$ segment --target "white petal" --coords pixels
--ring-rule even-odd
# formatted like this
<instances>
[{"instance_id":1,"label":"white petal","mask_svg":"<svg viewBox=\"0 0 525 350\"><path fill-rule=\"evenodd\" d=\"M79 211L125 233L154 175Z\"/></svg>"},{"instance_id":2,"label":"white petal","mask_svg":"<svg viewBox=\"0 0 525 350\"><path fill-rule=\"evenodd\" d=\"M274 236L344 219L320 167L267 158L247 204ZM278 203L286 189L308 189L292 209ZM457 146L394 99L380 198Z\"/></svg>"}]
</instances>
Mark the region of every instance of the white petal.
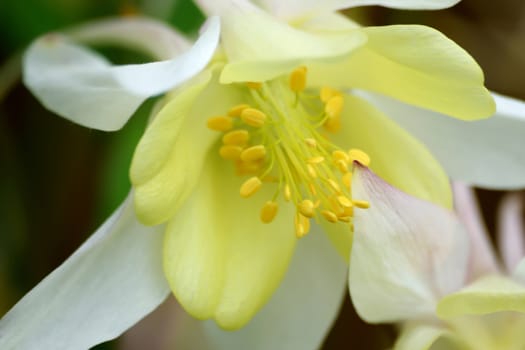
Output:
<instances>
[{"instance_id":1,"label":"white petal","mask_svg":"<svg viewBox=\"0 0 525 350\"><path fill-rule=\"evenodd\" d=\"M318 349L336 317L346 289L346 265L334 250L326 236L318 230L314 230L299 242L289 270L283 282L270 301L254 318L250 323L239 331L229 332L221 330L213 321L198 321L183 313L178 314L179 319L177 323L179 328L174 340L174 349L197 349L206 350L239 349L261 350L272 349L303 350Z\"/></svg>"},{"instance_id":2,"label":"white petal","mask_svg":"<svg viewBox=\"0 0 525 350\"><path fill-rule=\"evenodd\" d=\"M455 206L455 210L459 218L465 227L466 231L469 235L470 249L471 253L470 255L468 279L472 281L484 275L494 273L500 273L495 253L488 235L473 189L461 183L453 183L453 189Z\"/></svg>"},{"instance_id":3,"label":"white petal","mask_svg":"<svg viewBox=\"0 0 525 350\"><path fill-rule=\"evenodd\" d=\"M0 322L0 349L51 349L56 350L87 349L99 343L115 338L151 311L164 300L169 290L162 271L162 227L143 227L135 219L132 202L128 199L97 231L90 239L79 248L76 252L32 290L9 311Z\"/></svg>"},{"instance_id":4,"label":"white petal","mask_svg":"<svg viewBox=\"0 0 525 350\"><path fill-rule=\"evenodd\" d=\"M352 299L359 315L368 322L379 322L396 321L420 317L432 316L438 298L459 288L465 280L467 268L468 243L466 234L452 212L428 202L409 196L386 183L369 170L360 166L356 166L352 188L353 198L370 201L370 208L365 210L356 209L354 222L355 228L350 264L349 286Z\"/></svg>"},{"instance_id":5,"label":"white petal","mask_svg":"<svg viewBox=\"0 0 525 350\"><path fill-rule=\"evenodd\" d=\"M525 103L493 93L497 106L497 112L493 117L483 120L472 122L467 122L447 117L438 113L407 105L386 97L366 92L360 92L361 96L369 100L408 131L421 140L437 158L452 178L474 186L498 189L509 189L525 187L525 111Z\"/></svg>"},{"instance_id":6,"label":"white petal","mask_svg":"<svg viewBox=\"0 0 525 350\"><path fill-rule=\"evenodd\" d=\"M64 37L54 34L44 36L32 44L24 56L24 82L44 106L65 118L84 126L109 131L120 129L142 102L149 97L162 93L178 85L192 77L205 67L213 55L218 42L220 23L218 18L211 18L206 29L194 46L183 54L170 60L141 64L117 66L112 66L107 60L95 53L72 43Z\"/></svg>"},{"instance_id":7,"label":"white petal","mask_svg":"<svg viewBox=\"0 0 525 350\"><path fill-rule=\"evenodd\" d=\"M352 7L372 5L378 5L392 8L403 9L440 9L452 6L461 0L289 0L285 1L279 0L257 0L256 2L277 16L284 18L307 17L319 12L328 11L335 11Z\"/></svg>"},{"instance_id":8,"label":"white petal","mask_svg":"<svg viewBox=\"0 0 525 350\"><path fill-rule=\"evenodd\" d=\"M525 255L525 229L522 193L511 193L505 195L498 210L498 234L497 236L503 262L508 272L512 272Z\"/></svg>"},{"instance_id":9,"label":"white petal","mask_svg":"<svg viewBox=\"0 0 525 350\"><path fill-rule=\"evenodd\" d=\"M146 17L124 17L114 18L96 21L81 25L67 31L67 36L71 38L72 40L86 44L108 44L136 50L147 53L158 59L163 60L170 59L184 51L188 50L191 46L190 42L180 34L173 29L162 22L150 19Z\"/></svg>"}]
</instances>

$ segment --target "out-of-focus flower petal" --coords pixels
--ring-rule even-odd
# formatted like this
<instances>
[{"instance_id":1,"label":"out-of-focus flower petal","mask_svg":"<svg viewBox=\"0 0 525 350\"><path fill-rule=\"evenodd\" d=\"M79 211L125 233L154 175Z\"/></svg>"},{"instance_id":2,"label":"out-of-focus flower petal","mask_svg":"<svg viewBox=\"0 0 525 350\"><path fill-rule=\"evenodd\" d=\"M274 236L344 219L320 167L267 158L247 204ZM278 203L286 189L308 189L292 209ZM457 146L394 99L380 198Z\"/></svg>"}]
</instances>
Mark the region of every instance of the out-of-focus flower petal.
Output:
<instances>
[{"instance_id":1,"label":"out-of-focus flower petal","mask_svg":"<svg viewBox=\"0 0 525 350\"><path fill-rule=\"evenodd\" d=\"M453 183L453 189L455 204L455 211L469 234L470 250L469 268L468 279L472 281L484 275L496 273L500 272L494 249L493 249L477 203L473 189L461 183Z\"/></svg>"},{"instance_id":2,"label":"out-of-focus flower petal","mask_svg":"<svg viewBox=\"0 0 525 350\"><path fill-rule=\"evenodd\" d=\"M422 9L426 10L447 8L453 6L461 0L288 0L284 1L280 0L258 0L254 1L279 17L286 18L303 18L313 16L317 13L323 11L335 11L358 6L378 5L392 8L403 9ZM207 1L214 1L212 0L204 0Z\"/></svg>"},{"instance_id":3,"label":"out-of-focus flower petal","mask_svg":"<svg viewBox=\"0 0 525 350\"><path fill-rule=\"evenodd\" d=\"M525 256L525 229L522 193L511 193L504 196L500 205L498 212L498 240L503 262L508 272L512 273L519 263Z\"/></svg>"},{"instance_id":4,"label":"out-of-focus flower petal","mask_svg":"<svg viewBox=\"0 0 525 350\"><path fill-rule=\"evenodd\" d=\"M142 102L149 97L162 93L189 79L203 69L214 54L218 42L220 23L218 18L211 18L205 30L193 47L184 53L170 60L141 64L113 66L101 56L89 50L76 45L66 38L57 34L49 34L35 41L26 52L24 59L24 83L45 107L67 119L84 126L109 131L120 129Z\"/></svg>"},{"instance_id":5,"label":"out-of-focus flower petal","mask_svg":"<svg viewBox=\"0 0 525 350\"><path fill-rule=\"evenodd\" d=\"M504 276L494 275L490 275L482 278L469 285L457 292L448 295L439 301L436 311L438 316L445 319L463 315L481 315L503 311L512 311L525 312L525 287Z\"/></svg>"},{"instance_id":6,"label":"out-of-focus flower petal","mask_svg":"<svg viewBox=\"0 0 525 350\"><path fill-rule=\"evenodd\" d=\"M404 327L395 344L393 350L429 350L437 340L442 337L450 333L445 328L423 324L419 325L409 325Z\"/></svg>"},{"instance_id":7,"label":"out-of-focus flower petal","mask_svg":"<svg viewBox=\"0 0 525 350\"><path fill-rule=\"evenodd\" d=\"M141 139L134 154L130 172L132 182L135 188L135 204L140 222L152 225L167 221L171 218L193 190L199 179L200 173L208 151L220 135L206 127L206 120L211 117L225 113L228 109L242 101L239 92L235 87L226 87L218 83L218 73L212 78L213 67L198 76L186 87L166 98L167 103L152 122Z\"/></svg>"},{"instance_id":8,"label":"out-of-focus flower petal","mask_svg":"<svg viewBox=\"0 0 525 350\"><path fill-rule=\"evenodd\" d=\"M186 314L181 314L178 321L181 330L175 337L174 348L183 349L198 348L204 350L239 349L264 350L268 349L311 350L318 349L336 317L346 289L346 265L342 259L334 253L333 248L322 232L314 230L299 242L289 270L280 286L270 300L248 325L235 332L229 332L219 329L213 321L202 322L195 320Z\"/></svg>"},{"instance_id":9,"label":"out-of-focus flower petal","mask_svg":"<svg viewBox=\"0 0 525 350\"><path fill-rule=\"evenodd\" d=\"M467 236L454 214L446 209L410 196L389 185L366 168L356 165L352 190L352 198L369 201L370 209L355 211L353 244L350 260L349 282L351 295L358 314L367 322L381 322L406 320L433 315L435 306L440 297L458 289L464 282L467 270L468 245Z\"/></svg>"},{"instance_id":10,"label":"out-of-focus flower petal","mask_svg":"<svg viewBox=\"0 0 525 350\"><path fill-rule=\"evenodd\" d=\"M441 114L411 106L379 95L363 92L359 94L368 99L405 129L418 138L429 148L452 178L476 186L497 189L513 189L525 187L525 154L524 150L525 120L525 103L493 93L497 106L497 112L493 117L473 123L447 118Z\"/></svg>"},{"instance_id":11,"label":"out-of-focus flower petal","mask_svg":"<svg viewBox=\"0 0 525 350\"><path fill-rule=\"evenodd\" d=\"M455 43L433 28L417 25L392 25L394 26L368 27L361 29L368 38L368 42L339 64L323 63L311 68L309 78L313 84L325 84L342 88L359 88L383 94L404 102L446 114L460 119L471 120L489 117L495 110L495 104L490 94L483 85L483 73L473 58Z\"/></svg>"},{"instance_id":12,"label":"out-of-focus flower petal","mask_svg":"<svg viewBox=\"0 0 525 350\"><path fill-rule=\"evenodd\" d=\"M164 300L170 290L163 274L160 252L162 248L162 227L144 227L136 220L130 198L97 230L98 231L67 260L47 277L21 300L0 321L0 349L86 349L105 341L115 338L151 311Z\"/></svg>"},{"instance_id":13,"label":"out-of-focus flower petal","mask_svg":"<svg viewBox=\"0 0 525 350\"><path fill-rule=\"evenodd\" d=\"M242 183L232 172L230 165L214 153L207 158L199 184L190 197L168 224L166 238L164 244L164 268L166 276L177 299L190 314L199 319L214 318L220 326L226 329L237 329L245 325L268 300L280 283L286 271L293 253L297 239L294 234L293 223L294 207L282 204L274 221L269 224L263 224L259 218L259 213L264 203L272 197L274 190L271 186L264 186L248 200L239 196L239 188Z\"/></svg>"}]
</instances>

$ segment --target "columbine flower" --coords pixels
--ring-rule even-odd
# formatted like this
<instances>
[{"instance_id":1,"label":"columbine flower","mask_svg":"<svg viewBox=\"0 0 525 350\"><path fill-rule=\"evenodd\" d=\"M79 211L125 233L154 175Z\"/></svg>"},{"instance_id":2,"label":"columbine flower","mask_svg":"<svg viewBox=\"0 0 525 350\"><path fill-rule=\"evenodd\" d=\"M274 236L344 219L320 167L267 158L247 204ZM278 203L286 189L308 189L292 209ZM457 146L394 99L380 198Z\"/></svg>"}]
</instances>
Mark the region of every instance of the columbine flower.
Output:
<instances>
[{"instance_id":1,"label":"columbine flower","mask_svg":"<svg viewBox=\"0 0 525 350\"><path fill-rule=\"evenodd\" d=\"M310 2L326 11L308 11L286 23L245 2L227 3L212 2L221 18L222 46L212 62L200 74L169 94L163 101L137 148L131 168L133 194L85 245L19 303L0 323L0 345L23 344L30 348L32 339L54 348L86 347L116 336L161 302L171 289L188 312L201 319L214 318L223 328L234 329L245 325L266 302L282 280L297 245L293 266L275 298L239 333L226 333L207 325L204 330L212 346L234 344L240 348L250 348L255 344L269 345L268 334L286 332L279 347L316 348L336 314L345 284L345 267L322 234L310 234L297 243L308 231L313 219L322 224L343 256L348 257L353 211L364 210L370 203L352 194L350 164L354 161L367 164L390 183L416 196L447 206L451 203L447 175L424 147L359 95L344 93L348 88L361 88L385 94L404 102L467 120L486 117L493 112L493 101L482 84L483 76L474 61L462 50L435 30L420 26L402 26L363 28L331 11L344 6ZM86 124L95 111L77 103L71 92L104 88L105 93L93 98L90 107L106 107L109 88L115 84L131 96L139 95L139 102L154 92L141 93L141 84L128 88L137 77L101 64L91 65L92 71L83 69L77 51L90 58L86 52L62 40L56 47L37 41L26 57L26 83L47 106L64 115L77 114L74 121ZM45 68L59 82L51 93L40 76ZM429 1L414 2L390 1L382 5L428 7ZM163 82L171 81L160 73L142 75L145 86L161 76ZM55 62L74 47L67 66ZM91 127L112 117L106 112ZM431 2L433 7L448 6L450 2ZM501 172L487 167L489 173Z\"/></svg>"},{"instance_id":2,"label":"columbine flower","mask_svg":"<svg viewBox=\"0 0 525 350\"><path fill-rule=\"evenodd\" d=\"M453 213L433 204L417 199L390 186L361 166L354 180L354 192L376 204L367 211L356 215L354 239L350 264L350 289L354 304L359 315L368 322L402 322L402 332L394 347L395 350L411 350L444 348L454 350L470 350L521 349L525 346L522 329L525 324L525 248L523 244L523 208L520 196L513 194L504 199L501 214L503 224L500 241L506 274L497 263L477 211L469 197L474 196L464 187L458 187L457 207L467 230Z\"/></svg>"}]
</instances>

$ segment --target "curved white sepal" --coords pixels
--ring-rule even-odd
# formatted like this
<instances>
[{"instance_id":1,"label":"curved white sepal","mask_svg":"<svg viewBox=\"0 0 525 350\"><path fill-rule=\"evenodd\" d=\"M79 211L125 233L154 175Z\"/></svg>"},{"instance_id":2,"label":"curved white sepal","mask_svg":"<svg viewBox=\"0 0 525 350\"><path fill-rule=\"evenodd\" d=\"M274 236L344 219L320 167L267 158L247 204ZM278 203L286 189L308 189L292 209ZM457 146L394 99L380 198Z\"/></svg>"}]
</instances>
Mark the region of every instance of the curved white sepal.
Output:
<instances>
[{"instance_id":1,"label":"curved white sepal","mask_svg":"<svg viewBox=\"0 0 525 350\"><path fill-rule=\"evenodd\" d=\"M150 97L171 89L192 77L205 67L213 55L218 44L220 29L220 20L214 17L210 19L206 29L192 48L181 55L170 60L134 65L113 66L101 56L89 50L74 44L64 37L56 34L49 34L39 39L32 44L24 56L24 83L42 103L47 108L67 119L84 126L107 131L118 130L123 126L143 101Z\"/></svg>"},{"instance_id":2,"label":"curved white sepal","mask_svg":"<svg viewBox=\"0 0 525 350\"><path fill-rule=\"evenodd\" d=\"M497 108L496 114L488 119L470 122L453 119L441 114L399 102L390 98L369 92L359 92L359 95L368 100L420 140L429 148L452 178L474 186L495 189L515 189L525 187L525 137L525 103L521 101L493 93Z\"/></svg>"},{"instance_id":3,"label":"curved white sepal","mask_svg":"<svg viewBox=\"0 0 525 350\"><path fill-rule=\"evenodd\" d=\"M160 304L170 291L163 275L161 258L163 227L144 227L136 221L130 197L76 252L17 303L0 321L0 349L52 349L56 350L85 349L117 337Z\"/></svg>"}]
</instances>

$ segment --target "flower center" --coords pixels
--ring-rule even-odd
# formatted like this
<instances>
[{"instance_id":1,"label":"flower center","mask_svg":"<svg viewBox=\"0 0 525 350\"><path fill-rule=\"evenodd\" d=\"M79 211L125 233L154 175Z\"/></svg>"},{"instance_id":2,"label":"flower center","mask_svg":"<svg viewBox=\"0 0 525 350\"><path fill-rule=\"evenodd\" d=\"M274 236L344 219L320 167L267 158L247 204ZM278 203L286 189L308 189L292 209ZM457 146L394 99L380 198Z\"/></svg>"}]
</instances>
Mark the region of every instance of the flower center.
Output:
<instances>
[{"instance_id":1,"label":"flower center","mask_svg":"<svg viewBox=\"0 0 525 350\"><path fill-rule=\"evenodd\" d=\"M208 127L213 130L224 132L219 153L221 157L234 163L237 176L251 176L240 186L240 196L247 198L253 195L266 183L275 186L275 194L262 206L260 218L263 223L270 223L278 213L277 198L281 196L296 207L295 222L296 237L302 237L308 233L311 218L322 219L332 223L342 222L352 226L353 207L368 208L368 202L351 199L352 172L349 168L353 161L358 161L366 166L371 162L367 154L355 148L346 152L334 145L323 135L327 132L337 132L341 126L340 120L344 102L342 94L334 89L326 87L317 92L306 90L306 67L299 67L291 73L289 79L279 78L263 83L247 83L247 103L232 107L227 114L208 119Z\"/></svg>"}]
</instances>

